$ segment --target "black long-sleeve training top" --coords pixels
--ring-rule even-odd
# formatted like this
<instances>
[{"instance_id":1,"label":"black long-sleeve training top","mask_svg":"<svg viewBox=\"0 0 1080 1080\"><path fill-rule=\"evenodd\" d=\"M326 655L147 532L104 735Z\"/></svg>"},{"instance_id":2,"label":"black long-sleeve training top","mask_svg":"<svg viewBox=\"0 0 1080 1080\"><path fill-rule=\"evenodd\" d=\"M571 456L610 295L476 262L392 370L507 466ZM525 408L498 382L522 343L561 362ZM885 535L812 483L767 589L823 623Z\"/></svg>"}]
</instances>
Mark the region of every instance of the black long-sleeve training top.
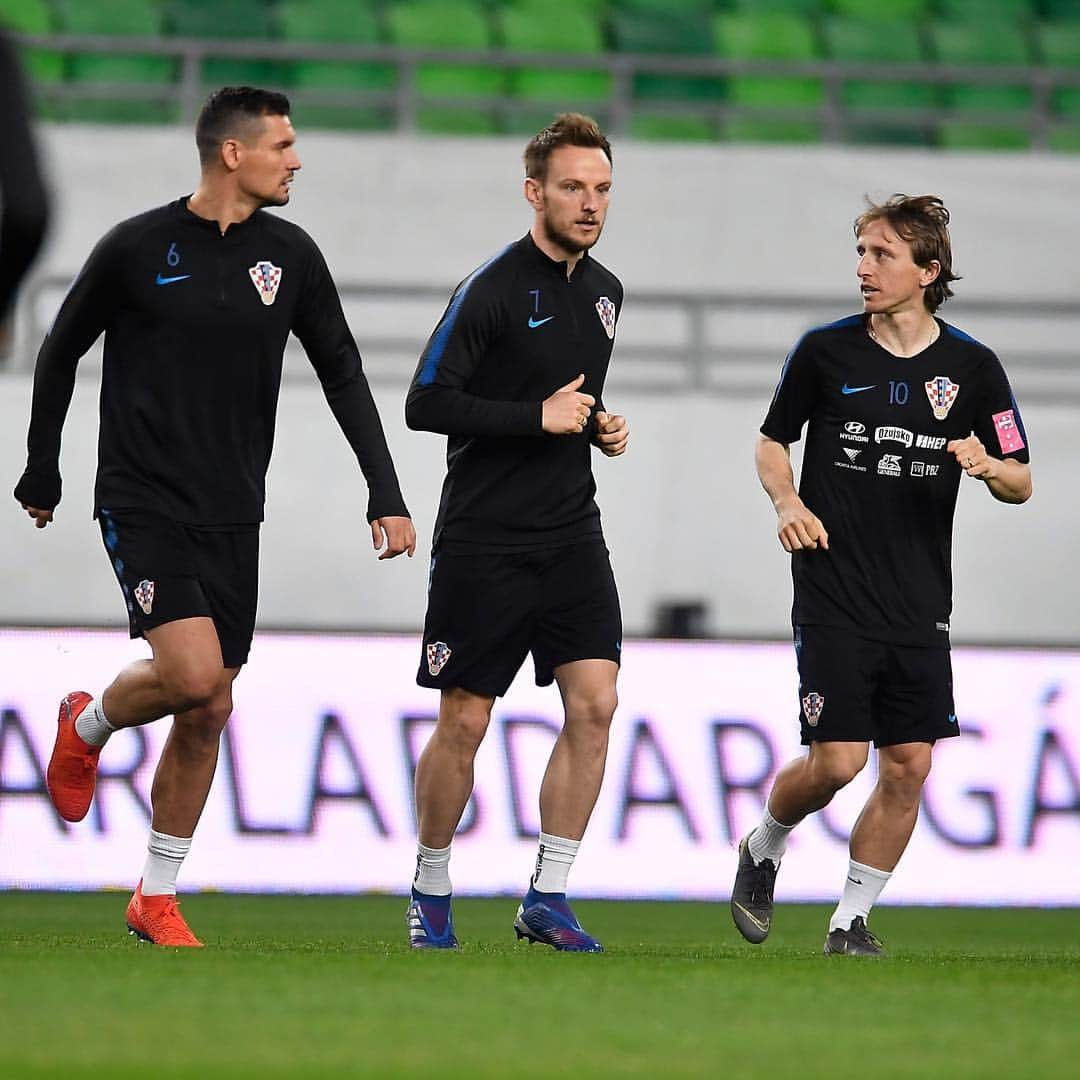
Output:
<instances>
[{"instance_id":1,"label":"black long-sleeve training top","mask_svg":"<svg viewBox=\"0 0 1080 1080\"><path fill-rule=\"evenodd\" d=\"M95 508L154 510L184 524L210 526L259 522L263 516L266 475L272 448L284 350L289 332L295 332L313 365L335 417L357 458L369 488L368 519L407 514L380 420L330 272L315 242L298 226L261 210L221 234L217 223L194 215L183 198L117 225L98 244L72 286L37 357L26 470L14 493L23 504L53 509L61 497L59 458L61 430L73 390L77 362L102 332L105 336Z\"/></svg>"},{"instance_id":2,"label":"black long-sleeve training top","mask_svg":"<svg viewBox=\"0 0 1080 1080\"><path fill-rule=\"evenodd\" d=\"M406 420L410 428L448 434L447 467L433 543L468 543L473 550L516 551L556 546L602 532L591 465L592 422L580 435L549 435L542 428L542 401L583 373L586 377L580 391L596 397L595 411L603 410L602 395L624 293L616 276L586 254L567 279L565 262L552 261L527 235L488 261L458 285L442 318L425 347L407 397Z\"/></svg>"}]
</instances>

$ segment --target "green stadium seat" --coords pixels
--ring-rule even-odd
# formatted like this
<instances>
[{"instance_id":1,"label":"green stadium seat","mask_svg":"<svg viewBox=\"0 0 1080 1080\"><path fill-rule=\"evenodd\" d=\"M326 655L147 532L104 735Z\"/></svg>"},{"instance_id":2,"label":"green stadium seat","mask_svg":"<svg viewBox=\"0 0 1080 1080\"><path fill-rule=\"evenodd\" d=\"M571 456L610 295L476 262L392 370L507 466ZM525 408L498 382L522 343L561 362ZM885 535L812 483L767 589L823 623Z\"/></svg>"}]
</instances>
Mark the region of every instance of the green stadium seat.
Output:
<instances>
[{"instance_id":1,"label":"green stadium seat","mask_svg":"<svg viewBox=\"0 0 1080 1080\"><path fill-rule=\"evenodd\" d=\"M914 145L931 141L931 127L924 123L860 122L857 115L861 109L890 110L899 114L895 120L903 121L903 111L935 109L939 102L938 87L932 83L914 81L896 81L880 78L844 80L840 99L855 119L848 127L849 134L855 141L885 144L895 142L905 145ZM881 23L843 17L836 17L823 20L822 27L827 55L834 59L853 62L919 63L925 61L917 25L909 22L893 22Z\"/></svg>"},{"instance_id":2,"label":"green stadium seat","mask_svg":"<svg viewBox=\"0 0 1080 1080\"><path fill-rule=\"evenodd\" d=\"M936 10L939 16L947 21L966 22L978 22L986 20L998 22L1007 20L1015 22L1032 17L1034 0L937 0Z\"/></svg>"},{"instance_id":3,"label":"green stadium seat","mask_svg":"<svg viewBox=\"0 0 1080 1080\"><path fill-rule=\"evenodd\" d=\"M687 115L673 115L636 111L631 117L629 132L632 138L652 141L711 142L717 138L716 124L706 117Z\"/></svg>"},{"instance_id":4,"label":"green stadium seat","mask_svg":"<svg viewBox=\"0 0 1080 1080\"><path fill-rule=\"evenodd\" d=\"M1080 0L1041 0L1039 7L1044 18L1051 21L1080 21Z\"/></svg>"},{"instance_id":5,"label":"green stadium seat","mask_svg":"<svg viewBox=\"0 0 1080 1080\"><path fill-rule=\"evenodd\" d=\"M277 9L277 30L284 40L300 42L378 45L384 42L377 10L351 0L282 0ZM303 91L394 91L397 83L397 68L392 64L362 61L318 60L295 60L289 66L288 87ZM294 120L301 126L343 129L388 130L394 126L394 109L386 105L345 105L298 101L293 104Z\"/></svg>"},{"instance_id":6,"label":"green stadium seat","mask_svg":"<svg viewBox=\"0 0 1080 1080\"><path fill-rule=\"evenodd\" d=\"M1067 125L1053 129L1050 133L1048 141L1050 149L1063 152L1080 153L1080 125Z\"/></svg>"},{"instance_id":7,"label":"green stadium seat","mask_svg":"<svg viewBox=\"0 0 1080 1080\"><path fill-rule=\"evenodd\" d=\"M888 4L879 0L829 0L828 6L830 11L836 15L859 19L871 20L876 22L919 21L929 13L933 5L933 0L889 0Z\"/></svg>"},{"instance_id":8,"label":"green stadium seat","mask_svg":"<svg viewBox=\"0 0 1080 1080\"><path fill-rule=\"evenodd\" d=\"M166 0L165 17L167 30L174 36L238 42L272 38L272 6L260 0ZM288 64L280 61L211 56L203 61L201 75L202 86L215 88L224 85L251 85L272 89L285 85L288 78Z\"/></svg>"},{"instance_id":9,"label":"green stadium seat","mask_svg":"<svg viewBox=\"0 0 1080 1080\"><path fill-rule=\"evenodd\" d=\"M580 8L576 0L561 4L546 0L529 0L524 3L502 9L497 17L503 45L508 51L557 53L588 56L604 53L604 42L600 24L596 18ZM598 102L606 101L610 95L612 79L608 71L574 70L543 68L524 68L508 72L509 93L513 98L524 103L544 102L554 110L587 111ZM510 126L516 130L538 130L532 121L536 116L536 110L516 111Z\"/></svg>"},{"instance_id":10,"label":"green stadium seat","mask_svg":"<svg viewBox=\"0 0 1080 1080\"><path fill-rule=\"evenodd\" d=\"M672 14L684 15L689 14L710 14L714 6L713 0L614 0L610 7L617 11L622 11L665 15ZM594 3L592 14L602 14L607 4Z\"/></svg>"},{"instance_id":11,"label":"green stadium seat","mask_svg":"<svg viewBox=\"0 0 1080 1080\"><path fill-rule=\"evenodd\" d=\"M721 56L734 59L797 60L809 61L820 58L812 23L801 16L779 12L717 14L714 24L717 51ZM821 79L795 76L733 75L728 78L729 101L732 105L761 110L790 108L812 110L824 103L824 89ZM744 141L808 142L821 139L820 120L746 114L729 117L723 125L726 138Z\"/></svg>"},{"instance_id":12,"label":"green stadium seat","mask_svg":"<svg viewBox=\"0 0 1080 1080\"><path fill-rule=\"evenodd\" d=\"M161 6L140 0L94 0L93 4L79 0L55 0L56 26L62 33L153 37L162 34L163 20ZM175 81L178 63L171 57L141 54L110 54L85 52L70 54L67 65L67 81L89 90L112 83L146 87L167 87ZM57 108L66 119L96 122L162 123L176 121L178 106L164 97L156 99L150 94L129 98L118 96L111 98L89 94L66 100Z\"/></svg>"},{"instance_id":13,"label":"green stadium seat","mask_svg":"<svg viewBox=\"0 0 1080 1080\"><path fill-rule=\"evenodd\" d=\"M1045 23L1037 25L1035 30L1037 49L1045 64L1052 67L1069 68L1080 71L1080 21L1059 23ZM1056 87L1052 92L1051 105L1055 114L1072 119L1080 117L1080 85Z\"/></svg>"},{"instance_id":14,"label":"green stadium seat","mask_svg":"<svg viewBox=\"0 0 1080 1080\"><path fill-rule=\"evenodd\" d=\"M612 40L617 51L635 54L692 57L711 57L714 53L711 19L706 13L694 12L616 11L611 18ZM716 77L643 72L634 75L633 94L635 100L698 101L720 100L724 95L723 81Z\"/></svg>"},{"instance_id":15,"label":"green stadium seat","mask_svg":"<svg viewBox=\"0 0 1080 1080\"><path fill-rule=\"evenodd\" d=\"M490 98L501 95L505 91L506 79L503 69L485 65L424 61L417 66L416 89L421 98L426 99L416 111L419 130L436 133L485 134L498 130L496 113L493 104L483 102L470 109L457 104L438 105L431 103L434 99ZM388 36L392 43L404 47L436 49L486 50L494 46L492 27L483 6L455 0L443 4L434 0L415 0L415 2L396 3L386 9Z\"/></svg>"},{"instance_id":16,"label":"green stadium seat","mask_svg":"<svg viewBox=\"0 0 1080 1080\"><path fill-rule=\"evenodd\" d=\"M0 24L13 32L43 36L51 34L54 30L51 7L45 0L0 0ZM64 77L64 58L62 53L37 47L21 47L20 56L27 79L36 84L60 83Z\"/></svg>"},{"instance_id":17,"label":"green stadium seat","mask_svg":"<svg viewBox=\"0 0 1080 1080\"><path fill-rule=\"evenodd\" d=\"M818 16L824 6L823 0L731 0L726 5L734 10L753 14L776 13L790 14L806 16Z\"/></svg>"},{"instance_id":18,"label":"green stadium seat","mask_svg":"<svg viewBox=\"0 0 1080 1080\"><path fill-rule=\"evenodd\" d=\"M944 87L942 94L944 105L950 113L939 129L939 142L951 148L1015 149L1029 144L1028 124L1020 122L975 122L966 118L964 113L1003 114L1029 112L1032 105L1032 94L1029 86L1022 84L995 84L965 83L959 82ZM937 23L930 28L932 48L939 61L954 65L1023 66L1031 63L1025 37L1016 23L981 22Z\"/></svg>"}]
</instances>

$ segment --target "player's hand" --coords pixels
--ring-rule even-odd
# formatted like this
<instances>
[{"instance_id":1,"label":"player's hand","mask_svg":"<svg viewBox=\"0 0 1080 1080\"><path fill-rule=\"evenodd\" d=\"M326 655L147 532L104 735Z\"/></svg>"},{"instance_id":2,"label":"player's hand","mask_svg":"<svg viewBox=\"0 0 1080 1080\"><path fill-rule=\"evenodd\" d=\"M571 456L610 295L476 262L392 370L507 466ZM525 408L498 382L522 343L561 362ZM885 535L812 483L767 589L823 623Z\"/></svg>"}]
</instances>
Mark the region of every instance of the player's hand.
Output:
<instances>
[{"instance_id":1,"label":"player's hand","mask_svg":"<svg viewBox=\"0 0 1080 1080\"><path fill-rule=\"evenodd\" d=\"M378 557L379 561L393 558L405 552L411 558L414 554L416 543L415 529L410 518L399 516L389 516L375 519L371 524L374 551L381 551Z\"/></svg>"},{"instance_id":2,"label":"player's hand","mask_svg":"<svg viewBox=\"0 0 1080 1080\"><path fill-rule=\"evenodd\" d=\"M544 432L557 435L577 434L584 430L588 423L592 406L596 403L593 396L579 392L585 378L584 374L580 374L576 379L557 390L542 403L542 427Z\"/></svg>"},{"instance_id":3,"label":"player's hand","mask_svg":"<svg viewBox=\"0 0 1080 1080\"><path fill-rule=\"evenodd\" d=\"M34 520L36 528L41 529L45 528L48 524L54 520L54 515L52 510L45 510L26 505L27 504L21 504L31 518Z\"/></svg>"},{"instance_id":4,"label":"player's hand","mask_svg":"<svg viewBox=\"0 0 1080 1080\"><path fill-rule=\"evenodd\" d=\"M593 441L606 456L612 457L620 455L626 451L629 435L629 426L625 417L598 411L595 415L595 431L593 437Z\"/></svg>"},{"instance_id":5,"label":"player's hand","mask_svg":"<svg viewBox=\"0 0 1080 1080\"><path fill-rule=\"evenodd\" d=\"M973 435L963 439L952 440L946 444L946 451L953 454L963 471L972 477L987 480L992 479L996 474L997 460L988 455L982 442L977 436Z\"/></svg>"},{"instance_id":6,"label":"player's hand","mask_svg":"<svg viewBox=\"0 0 1080 1080\"><path fill-rule=\"evenodd\" d=\"M777 507L778 519L778 536L783 547L789 553L800 550L828 549L828 534L820 519L810 511L796 495L793 499Z\"/></svg>"}]
</instances>

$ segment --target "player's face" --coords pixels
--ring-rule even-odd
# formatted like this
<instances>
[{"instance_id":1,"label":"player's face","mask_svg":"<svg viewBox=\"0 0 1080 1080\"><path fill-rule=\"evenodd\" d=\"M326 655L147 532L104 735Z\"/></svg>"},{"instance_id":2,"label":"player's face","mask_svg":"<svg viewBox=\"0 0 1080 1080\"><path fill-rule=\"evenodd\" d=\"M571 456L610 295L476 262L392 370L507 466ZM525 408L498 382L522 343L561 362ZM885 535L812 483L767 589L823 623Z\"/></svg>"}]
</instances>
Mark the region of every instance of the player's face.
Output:
<instances>
[{"instance_id":1,"label":"player's face","mask_svg":"<svg viewBox=\"0 0 1080 1080\"><path fill-rule=\"evenodd\" d=\"M593 246L600 237L606 216L611 185L611 166L602 148L563 146L554 150L549 158L547 175L542 184L532 179L526 179L526 197L539 215L547 239L570 256L577 255Z\"/></svg>"},{"instance_id":2,"label":"player's face","mask_svg":"<svg viewBox=\"0 0 1080 1080\"><path fill-rule=\"evenodd\" d=\"M924 287L932 283L940 271L938 262L933 260L927 268L914 263L909 243L897 235L886 221L879 219L869 223L858 236L857 247L859 258L857 269L865 312L880 314L895 314L902 311L925 309Z\"/></svg>"},{"instance_id":3,"label":"player's face","mask_svg":"<svg viewBox=\"0 0 1080 1080\"><path fill-rule=\"evenodd\" d=\"M263 117L261 128L255 128L248 140L236 140L237 179L244 192L262 205L285 205L289 200L289 189L296 171L302 166L295 148L295 132L287 116L269 115Z\"/></svg>"}]
</instances>

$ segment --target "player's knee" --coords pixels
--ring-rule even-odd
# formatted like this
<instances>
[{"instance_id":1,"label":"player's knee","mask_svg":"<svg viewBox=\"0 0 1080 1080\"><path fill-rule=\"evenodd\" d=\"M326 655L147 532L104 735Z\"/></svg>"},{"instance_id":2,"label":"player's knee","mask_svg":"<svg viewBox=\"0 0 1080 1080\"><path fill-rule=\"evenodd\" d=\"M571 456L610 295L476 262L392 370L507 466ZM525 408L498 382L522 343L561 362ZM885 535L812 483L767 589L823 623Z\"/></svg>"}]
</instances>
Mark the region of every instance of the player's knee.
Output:
<instances>
[{"instance_id":1,"label":"player's knee","mask_svg":"<svg viewBox=\"0 0 1080 1080\"><path fill-rule=\"evenodd\" d=\"M164 679L167 694L174 703L174 711L180 713L196 710L212 709L216 703L215 699L221 696L220 690L223 671L208 667L192 666L171 671Z\"/></svg>"},{"instance_id":2,"label":"player's knee","mask_svg":"<svg viewBox=\"0 0 1080 1080\"><path fill-rule=\"evenodd\" d=\"M456 694L449 692L443 695L439 717L439 729L443 736L451 740L455 746L474 753L484 738L488 727L490 716L490 707L486 700L470 694Z\"/></svg>"},{"instance_id":3,"label":"player's knee","mask_svg":"<svg viewBox=\"0 0 1080 1080\"><path fill-rule=\"evenodd\" d=\"M216 745L219 738L232 712L233 705L231 693L216 693L206 703L187 710L178 714L175 721L175 728L181 736L189 741Z\"/></svg>"},{"instance_id":4,"label":"player's knee","mask_svg":"<svg viewBox=\"0 0 1080 1080\"><path fill-rule=\"evenodd\" d=\"M615 689L611 688L586 694L567 694L565 701L565 713L567 726L578 732L586 732L606 738L618 701Z\"/></svg>"},{"instance_id":5,"label":"player's knee","mask_svg":"<svg viewBox=\"0 0 1080 1080\"><path fill-rule=\"evenodd\" d=\"M836 756L815 762L814 774L818 787L825 793L832 794L847 786L861 771L866 761L853 758Z\"/></svg>"}]
</instances>

